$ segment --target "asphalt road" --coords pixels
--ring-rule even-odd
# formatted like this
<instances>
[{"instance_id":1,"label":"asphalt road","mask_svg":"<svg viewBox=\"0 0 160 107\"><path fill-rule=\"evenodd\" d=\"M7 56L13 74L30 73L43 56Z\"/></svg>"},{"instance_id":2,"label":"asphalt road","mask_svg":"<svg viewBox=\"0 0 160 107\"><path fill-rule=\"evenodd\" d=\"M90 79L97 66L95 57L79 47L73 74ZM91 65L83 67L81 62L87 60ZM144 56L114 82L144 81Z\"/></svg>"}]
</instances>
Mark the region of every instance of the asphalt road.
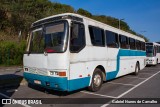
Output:
<instances>
[{"instance_id":1,"label":"asphalt road","mask_svg":"<svg viewBox=\"0 0 160 107\"><path fill-rule=\"evenodd\" d=\"M134 107L159 107L160 105L160 104L122 104L124 103L118 104L111 104L114 100L116 101L119 97L122 101L122 97L125 100L136 101L138 97L138 99L146 101L147 100L152 100L156 98L159 98L159 99L156 100L160 100L160 68L160 64L156 66L147 67L141 71L138 75L139 76L131 75L127 75L117 79L104 83L100 91L94 93L89 91L86 89L79 90L71 93L67 93L50 90L46 90L46 89L31 85L22 85L13 87L9 87L1 89L0 90L0 99L5 98L9 98L13 99L20 98L20 99L27 98L32 98L41 99L43 103L43 101L49 101L47 102L51 104L39 105L22 105L18 104L14 105L11 105L7 104L2 106L7 107L25 107L32 107L30 106L37 107L44 107L42 106L49 107L86 107L90 106L95 107L129 107L127 106ZM57 104L55 103L60 103L62 102L65 104ZM74 103L77 102L77 104L71 104L69 103ZM43 99L45 98L50 98L48 99ZM145 99L147 98L152 98L150 99Z\"/></svg>"}]
</instances>

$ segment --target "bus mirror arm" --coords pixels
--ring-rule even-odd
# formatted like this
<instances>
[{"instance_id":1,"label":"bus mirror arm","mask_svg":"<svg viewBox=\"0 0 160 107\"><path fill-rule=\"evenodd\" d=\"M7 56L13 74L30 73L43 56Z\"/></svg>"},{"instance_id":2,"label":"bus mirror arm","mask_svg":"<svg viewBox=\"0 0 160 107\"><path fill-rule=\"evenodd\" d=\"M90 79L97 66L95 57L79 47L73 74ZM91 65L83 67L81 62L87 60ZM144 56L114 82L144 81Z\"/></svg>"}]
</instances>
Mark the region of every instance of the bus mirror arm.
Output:
<instances>
[{"instance_id":1,"label":"bus mirror arm","mask_svg":"<svg viewBox=\"0 0 160 107\"><path fill-rule=\"evenodd\" d=\"M48 56L48 54L45 50L44 52L44 55L47 56Z\"/></svg>"},{"instance_id":2,"label":"bus mirror arm","mask_svg":"<svg viewBox=\"0 0 160 107\"><path fill-rule=\"evenodd\" d=\"M74 24L72 21L70 25L71 27L71 29L74 25Z\"/></svg>"}]
</instances>

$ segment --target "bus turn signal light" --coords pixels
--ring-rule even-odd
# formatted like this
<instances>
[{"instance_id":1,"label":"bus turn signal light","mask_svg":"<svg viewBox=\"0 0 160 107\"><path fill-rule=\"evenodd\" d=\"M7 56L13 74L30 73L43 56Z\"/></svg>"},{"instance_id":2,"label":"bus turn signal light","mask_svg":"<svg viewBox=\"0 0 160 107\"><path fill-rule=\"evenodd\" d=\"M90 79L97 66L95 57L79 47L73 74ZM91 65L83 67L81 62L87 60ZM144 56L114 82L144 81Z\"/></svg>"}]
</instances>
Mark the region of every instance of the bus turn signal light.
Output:
<instances>
[{"instance_id":1,"label":"bus turn signal light","mask_svg":"<svg viewBox=\"0 0 160 107\"><path fill-rule=\"evenodd\" d=\"M59 72L59 76L66 76L66 72Z\"/></svg>"}]
</instances>

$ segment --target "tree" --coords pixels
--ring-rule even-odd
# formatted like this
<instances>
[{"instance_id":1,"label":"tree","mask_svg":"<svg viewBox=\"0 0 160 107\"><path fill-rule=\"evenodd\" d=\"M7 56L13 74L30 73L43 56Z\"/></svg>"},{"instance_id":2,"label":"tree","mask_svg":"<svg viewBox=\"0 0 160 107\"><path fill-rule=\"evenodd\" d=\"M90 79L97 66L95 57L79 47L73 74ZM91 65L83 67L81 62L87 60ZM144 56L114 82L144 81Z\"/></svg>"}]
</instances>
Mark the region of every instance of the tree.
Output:
<instances>
[{"instance_id":1,"label":"tree","mask_svg":"<svg viewBox=\"0 0 160 107\"><path fill-rule=\"evenodd\" d=\"M53 10L54 14L68 13L74 13L74 8L68 5L57 3L53 3Z\"/></svg>"},{"instance_id":2,"label":"tree","mask_svg":"<svg viewBox=\"0 0 160 107\"><path fill-rule=\"evenodd\" d=\"M81 8L80 7L77 11L78 14L91 18L92 16L93 15L89 12Z\"/></svg>"},{"instance_id":3,"label":"tree","mask_svg":"<svg viewBox=\"0 0 160 107\"><path fill-rule=\"evenodd\" d=\"M78 14L91 18L109 25L114 27L118 28L119 22L118 22L119 20L110 16L100 15L93 15L88 11L81 8L80 8L76 11L75 12L74 8L68 5L58 3L49 1L50 0L0 0L0 33L2 32L7 35L11 36L12 36L16 39L17 36L20 30L22 32L22 36L24 36L25 37L29 31L30 27L31 24L35 21L45 17L57 14L66 13L66 12L73 13L77 12ZM121 29L130 33L141 36L142 37L147 41L148 41L148 39L142 35L140 35L135 32L131 29L130 28L126 22L122 21L121 22ZM7 37L8 40L8 36Z\"/></svg>"}]
</instances>

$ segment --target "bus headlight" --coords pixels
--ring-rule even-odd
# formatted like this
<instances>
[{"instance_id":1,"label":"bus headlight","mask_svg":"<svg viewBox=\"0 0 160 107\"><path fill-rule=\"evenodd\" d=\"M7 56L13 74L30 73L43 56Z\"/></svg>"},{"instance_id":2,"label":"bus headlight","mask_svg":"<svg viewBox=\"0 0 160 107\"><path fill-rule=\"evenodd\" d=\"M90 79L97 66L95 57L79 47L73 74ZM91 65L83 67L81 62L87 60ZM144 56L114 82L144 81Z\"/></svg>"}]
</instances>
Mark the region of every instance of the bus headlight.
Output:
<instances>
[{"instance_id":1,"label":"bus headlight","mask_svg":"<svg viewBox=\"0 0 160 107\"><path fill-rule=\"evenodd\" d=\"M64 71L59 71L61 72L55 71L50 71L50 75L55 76L62 76L62 77L66 76L66 72Z\"/></svg>"},{"instance_id":2,"label":"bus headlight","mask_svg":"<svg viewBox=\"0 0 160 107\"><path fill-rule=\"evenodd\" d=\"M27 72L29 71L29 68L24 68L24 71Z\"/></svg>"},{"instance_id":3,"label":"bus headlight","mask_svg":"<svg viewBox=\"0 0 160 107\"><path fill-rule=\"evenodd\" d=\"M58 76L58 72L56 71L50 71L50 75L54 76Z\"/></svg>"},{"instance_id":4,"label":"bus headlight","mask_svg":"<svg viewBox=\"0 0 160 107\"><path fill-rule=\"evenodd\" d=\"M50 75L53 75L53 71L50 71Z\"/></svg>"},{"instance_id":5,"label":"bus headlight","mask_svg":"<svg viewBox=\"0 0 160 107\"><path fill-rule=\"evenodd\" d=\"M154 63L154 60L150 59L152 60L148 60L152 62L153 61Z\"/></svg>"}]
</instances>

